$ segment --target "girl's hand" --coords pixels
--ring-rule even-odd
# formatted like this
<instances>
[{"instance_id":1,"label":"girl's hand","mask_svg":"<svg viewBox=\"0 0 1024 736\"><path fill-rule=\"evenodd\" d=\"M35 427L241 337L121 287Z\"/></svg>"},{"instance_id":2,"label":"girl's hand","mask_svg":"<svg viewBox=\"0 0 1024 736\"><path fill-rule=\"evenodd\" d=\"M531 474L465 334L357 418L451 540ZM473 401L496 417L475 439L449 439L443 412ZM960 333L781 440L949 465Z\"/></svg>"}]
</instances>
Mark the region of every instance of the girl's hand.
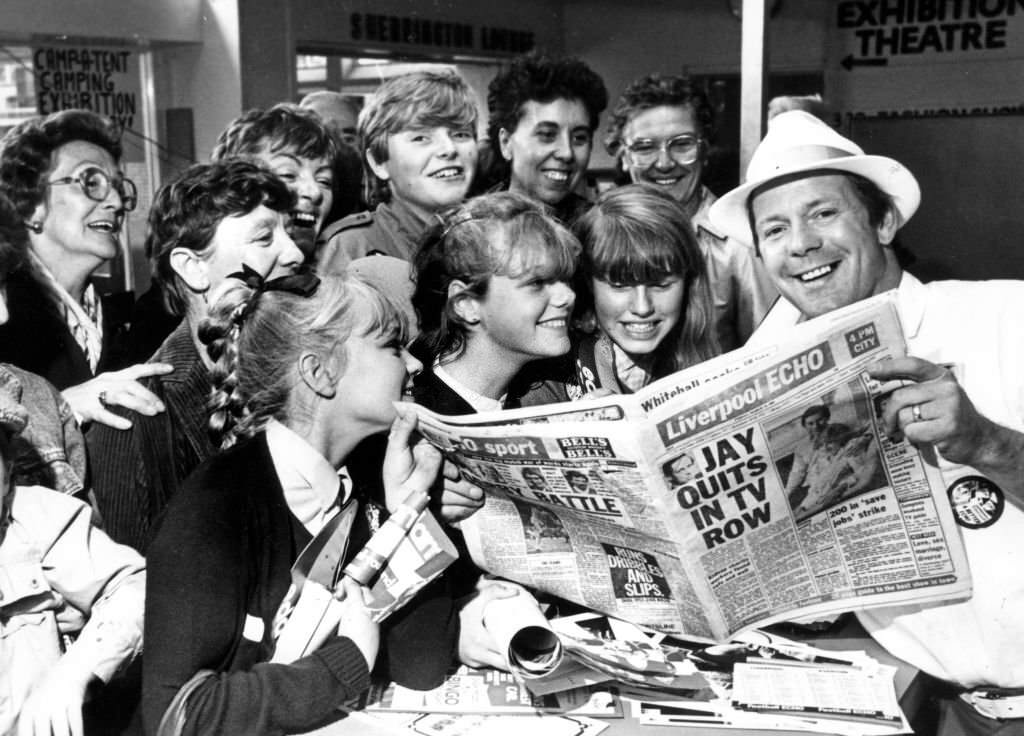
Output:
<instances>
[{"instance_id":1,"label":"girl's hand","mask_svg":"<svg viewBox=\"0 0 1024 736\"><path fill-rule=\"evenodd\" d=\"M82 707L87 686L93 676L90 672L80 672L68 664L67 659L62 659L46 673L44 677L33 689L24 703L18 721L17 736L83 736Z\"/></svg>"},{"instance_id":2,"label":"girl's hand","mask_svg":"<svg viewBox=\"0 0 1024 736\"><path fill-rule=\"evenodd\" d=\"M409 494L416 491L429 492L441 468L442 456L439 451L420 437L413 438L413 433L417 425L417 416L413 410L400 404L395 407L398 415L393 424L388 439L388 443L382 470L382 476L388 510L392 512Z\"/></svg>"},{"instance_id":3,"label":"girl's hand","mask_svg":"<svg viewBox=\"0 0 1024 736\"><path fill-rule=\"evenodd\" d=\"M486 626L484 619L487 606L494 600L530 594L519 585L505 581L482 578L477 582L477 591L460 601L460 632L458 644L458 655L461 662L475 668L486 667L507 671L506 654L497 648L497 644Z\"/></svg>"},{"instance_id":4,"label":"girl's hand","mask_svg":"<svg viewBox=\"0 0 1024 736\"><path fill-rule=\"evenodd\" d=\"M152 416L165 410L165 406L158 397L138 382L140 378L167 374L173 371L173 366L163 363L142 363L117 371L103 373L83 383L65 389L62 393L81 423L96 422L118 429L129 429L132 425L131 421L109 410L110 406L119 406L147 416Z\"/></svg>"},{"instance_id":5,"label":"girl's hand","mask_svg":"<svg viewBox=\"0 0 1024 736\"><path fill-rule=\"evenodd\" d=\"M372 621L369 609L366 606L364 596L366 592L363 586L345 575L335 592L335 598L341 602L342 610L337 632L339 636L347 637L356 645L366 660L368 668L372 671L378 653L380 637L379 624Z\"/></svg>"},{"instance_id":6,"label":"girl's hand","mask_svg":"<svg viewBox=\"0 0 1024 736\"><path fill-rule=\"evenodd\" d=\"M458 467L446 459L443 466L443 491L440 507L440 514L443 521L450 524L454 524L467 518L476 512L484 505L485 499L484 491L464 477Z\"/></svg>"}]
</instances>

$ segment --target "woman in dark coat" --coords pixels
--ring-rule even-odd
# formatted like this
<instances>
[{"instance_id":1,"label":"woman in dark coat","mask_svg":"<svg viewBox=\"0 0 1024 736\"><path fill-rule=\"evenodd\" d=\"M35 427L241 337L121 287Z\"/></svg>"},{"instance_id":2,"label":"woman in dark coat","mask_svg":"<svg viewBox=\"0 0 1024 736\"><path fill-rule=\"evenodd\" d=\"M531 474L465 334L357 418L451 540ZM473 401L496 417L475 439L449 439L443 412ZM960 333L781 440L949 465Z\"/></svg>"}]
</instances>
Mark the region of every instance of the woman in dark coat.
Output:
<instances>
[{"instance_id":1,"label":"woman in dark coat","mask_svg":"<svg viewBox=\"0 0 1024 736\"><path fill-rule=\"evenodd\" d=\"M7 296L10 319L0 330L0 359L45 377L61 391L81 422L96 421L124 430L131 423L107 408L119 406L152 416L164 408L157 397L137 381L142 377L166 373L172 368L163 364L139 364L117 371L113 345L115 326L109 319L111 311L92 284L91 277L102 266L119 255L125 214L137 205L136 186L120 172L121 143L112 125L104 118L85 110L69 110L24 122L6 134L0 154L0 187L12 202L24 227L29 245L25 266L7 277Z\"/></svg>"}]
</instances>

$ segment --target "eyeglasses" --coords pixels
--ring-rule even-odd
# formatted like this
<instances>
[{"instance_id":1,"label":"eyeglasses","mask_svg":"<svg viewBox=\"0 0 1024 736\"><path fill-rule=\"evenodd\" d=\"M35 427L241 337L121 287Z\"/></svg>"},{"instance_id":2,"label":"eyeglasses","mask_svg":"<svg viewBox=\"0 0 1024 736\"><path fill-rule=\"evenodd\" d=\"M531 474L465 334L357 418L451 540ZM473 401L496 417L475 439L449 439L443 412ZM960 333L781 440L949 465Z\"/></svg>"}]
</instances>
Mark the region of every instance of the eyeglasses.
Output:
<instances>
[{"instance_id":1,"label":"eyeglasses","mask_svg":"<svg viewBox=\"0 0 1024 736\"><path fill-rule=\"evenodd\" d=\"M133 181L119 174L115 178L111 178L105 171L97 167L88 167L75 176L69 176L58 179L47 181L47 185L60 185L76 183L81 187L84 194L93 201L102 202L106 200L112 188L119 194L125 211L131 211L135 209L138 200L137 189Z\"/></svg>"},{"instance_id":2,"label":"eyeglasses","mask_svg":"<svg viewBox=\"0 0 1024 736\"><path fill-rule=\"evenodd\" d=\"M702 141L701 137L685 134L661 142L650 139L636 139L626 144L626 152L634 166L643 167L650 166L658 160L662 152L666 152L672 160L681 165L688 165L694 163L698 158Z\"/></svg>"}]
</instances>

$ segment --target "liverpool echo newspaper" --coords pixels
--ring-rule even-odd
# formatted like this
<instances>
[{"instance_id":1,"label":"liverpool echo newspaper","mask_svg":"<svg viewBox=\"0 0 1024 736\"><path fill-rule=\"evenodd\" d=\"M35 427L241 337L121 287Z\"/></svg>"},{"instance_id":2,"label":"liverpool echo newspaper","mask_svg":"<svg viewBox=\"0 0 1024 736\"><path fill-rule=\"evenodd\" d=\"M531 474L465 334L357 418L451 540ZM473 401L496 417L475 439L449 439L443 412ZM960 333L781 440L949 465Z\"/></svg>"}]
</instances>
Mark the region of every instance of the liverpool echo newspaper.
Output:
<instances>
[{"instance_id":1,"label":"liverpool echo newspaper","mask_svg":"<svg viewBox=\"0 0 1024 736\"><path fill-rule=\"evenodd\" d=\"M461 525L474 561L481 569L617 617L665 632L717 640L775 621L904 603L964 599L971 593L969 570L933 453L887 437L880 419L888 395L898 384L881 384L867 376L865 368L880 359L904 356L905 343L891 292L799 325L783 345L735 351L653 383L635 394L459 417L442 417L418 406L421 433L488 494L485 506Z\"/></svg>"}]
</instances>

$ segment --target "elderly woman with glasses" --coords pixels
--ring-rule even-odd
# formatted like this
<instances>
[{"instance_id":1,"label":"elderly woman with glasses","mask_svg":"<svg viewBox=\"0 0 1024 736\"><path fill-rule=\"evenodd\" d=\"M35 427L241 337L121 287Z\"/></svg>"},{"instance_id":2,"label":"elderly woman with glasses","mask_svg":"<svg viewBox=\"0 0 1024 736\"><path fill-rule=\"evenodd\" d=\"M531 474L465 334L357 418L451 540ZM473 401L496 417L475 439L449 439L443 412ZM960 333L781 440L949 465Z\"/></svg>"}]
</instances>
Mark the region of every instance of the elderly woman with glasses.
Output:
<instances>
[{"instance_id":1,"label":"elderly woman with glasses","mask_svg":"<svg viewBox=\"0 0 1024 736\"><path fill-rule=\"evenodd\" d=\"M632 182L648 184L668 193L682 204L697 234L701 252L706 263L714 304L714 321L719 344L725 351L737 348L745 342L770 306L776 294L752 248L728 237L712 226L707 213L715 197L702 183L713 133L713 111L707 96L686 78L651 75L635 80L621 96L612 112L605 144L608 153L618 158L622 169Z\"/></svg>"},{"instance_id":2,"label":"elderly woman with glasses","mask_svg":"<svg viewBox=\"0 0 1024 736\"><path fill-rule=\"evenodd\" d=\"M90 280L95 271L118 255L124 215L136 206L136 187L119 170L121 147L117 132L107 120L89 111L69 110L24 122L5 135L0 152L0 191L10 199L24 227L29 249L23 267L5 277L10 321L0 329L0 359L43 376L61 391L81 422L95 421L122 429L131 423L108 409L119 405L151 416L163 410L163 404L137 381L142 377L169 372L170 366L159 364L137 365L110 373L112 326L105 320L102 302Z\"/></svg>"}]
</instances>

